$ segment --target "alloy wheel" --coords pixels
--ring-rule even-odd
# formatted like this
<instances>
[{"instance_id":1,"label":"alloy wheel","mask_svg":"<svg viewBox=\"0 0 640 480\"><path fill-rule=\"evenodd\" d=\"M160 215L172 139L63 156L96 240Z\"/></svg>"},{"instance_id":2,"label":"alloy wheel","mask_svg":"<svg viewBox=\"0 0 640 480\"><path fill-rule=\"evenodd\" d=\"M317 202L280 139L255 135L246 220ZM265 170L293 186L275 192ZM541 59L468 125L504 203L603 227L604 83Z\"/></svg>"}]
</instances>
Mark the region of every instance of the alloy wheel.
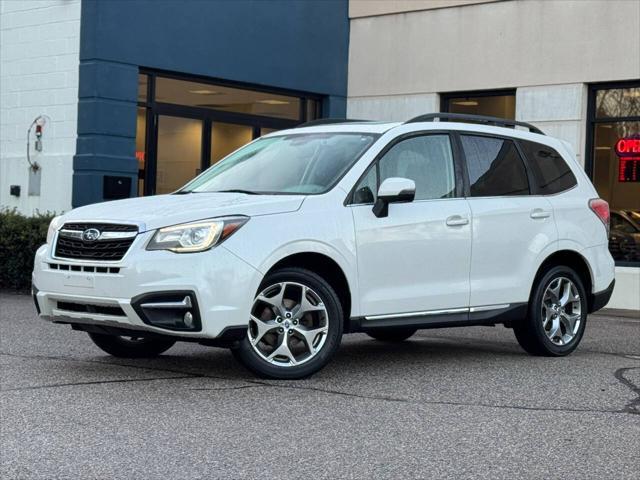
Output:
<instances>
[{"instance_id":1,"label":"alloy wheel","mask_svg":"<svg viewBox=\"0 0 640 480\"><path fill-rule=\"evenodd\" d=\"M545 333L549 340L556 345L563 346L571 342L575 337L580 329L582 308L581 301L576 285L569 279L565 277L557 277L551 281L545 290L542 299L541 311L542 325Z\"/></svg>"},{"instance_id":2,"label":"alloy wheel","mask_svg":"<svg viewBox=\"0 0 640 480\"><path fill-rule=\"evenodd\" d=\"M269 286L260 292L255 299L252 307L248 330L249 341L255 352L264 360L277 366L290 367L306 363L319 353L326 341L329 329L329 320L327 310L319 295L308 286L294 282L281 282Z\"/></svg>"}]
</instances>

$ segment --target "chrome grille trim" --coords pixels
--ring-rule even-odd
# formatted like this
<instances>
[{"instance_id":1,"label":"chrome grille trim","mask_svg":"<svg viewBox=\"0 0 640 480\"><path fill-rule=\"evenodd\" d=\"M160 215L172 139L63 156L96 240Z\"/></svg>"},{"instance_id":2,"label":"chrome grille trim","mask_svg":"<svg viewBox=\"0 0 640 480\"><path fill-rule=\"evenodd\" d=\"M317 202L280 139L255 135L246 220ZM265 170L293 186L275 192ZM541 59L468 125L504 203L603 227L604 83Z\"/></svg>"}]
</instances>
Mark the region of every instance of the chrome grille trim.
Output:
<instances>
[{"instance_id":1,"label":"chrome grille trim","mask_svg":"<svg viewBox=\"0 0 640 480\"><path fill-rule=\"evenodd\" d=\"M139 232L139 225L103 222L97 222L67 222L58 230L53 247L53 258L95 262L118 262L122 260L129 250ZM93 238L84 235L87 230L92 230Z\"/></svg>"}]
</instances>

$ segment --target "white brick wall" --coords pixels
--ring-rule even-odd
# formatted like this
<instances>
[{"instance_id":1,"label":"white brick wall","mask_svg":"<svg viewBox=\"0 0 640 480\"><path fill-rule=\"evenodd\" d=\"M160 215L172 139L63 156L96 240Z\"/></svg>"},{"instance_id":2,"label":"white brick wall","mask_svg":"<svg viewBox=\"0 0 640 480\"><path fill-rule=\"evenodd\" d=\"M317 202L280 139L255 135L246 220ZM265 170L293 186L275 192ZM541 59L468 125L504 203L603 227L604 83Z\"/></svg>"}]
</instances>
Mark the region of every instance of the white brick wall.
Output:
<instances>
[{"instance_id":1,"label":"white brick wall","mask_svg":"<svg viewBox=\"0 0 640 480\"><path fill-rule=\"evenodd\" d=\"M16 207L25 214L50 211L61 212L71 209L72 163L76 145L81 0L0 0L0 207ZM26 158L26 132L34 118L44 113L50 117L43 136L43 152L34 152L32 139L32 157L42 166L41 192L40 196L28 196L28 164ZM9 194L10 185L21 185L21 194L19 199Z\"/></svg>"}]
</instances>

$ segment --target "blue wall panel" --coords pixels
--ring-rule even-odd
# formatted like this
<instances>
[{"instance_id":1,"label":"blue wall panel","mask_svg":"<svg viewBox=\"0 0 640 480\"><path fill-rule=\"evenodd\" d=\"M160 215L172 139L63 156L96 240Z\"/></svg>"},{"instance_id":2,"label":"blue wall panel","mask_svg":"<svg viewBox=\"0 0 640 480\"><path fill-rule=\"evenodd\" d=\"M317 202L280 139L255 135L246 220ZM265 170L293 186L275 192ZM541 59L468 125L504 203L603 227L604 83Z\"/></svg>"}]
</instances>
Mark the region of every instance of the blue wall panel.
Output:
<instances>
[{"instance_id":1,"label":"blue wall panel","mask_svg":"<svg viewBox=\"0 0 640 480\"><path fill-rule=\"evenodd\" d=\"M79 181L74 180L73 206L102 201L102 174L132 176L134 193L137 168L135 157L135 116L138 68L142 67L320 94L326 97L323 104L325 116L344 116L346 109L348 46L348 0L146 0L106 1L83 0L81 26L78 143L74 169Z\"/></svg>"}]
</instances>

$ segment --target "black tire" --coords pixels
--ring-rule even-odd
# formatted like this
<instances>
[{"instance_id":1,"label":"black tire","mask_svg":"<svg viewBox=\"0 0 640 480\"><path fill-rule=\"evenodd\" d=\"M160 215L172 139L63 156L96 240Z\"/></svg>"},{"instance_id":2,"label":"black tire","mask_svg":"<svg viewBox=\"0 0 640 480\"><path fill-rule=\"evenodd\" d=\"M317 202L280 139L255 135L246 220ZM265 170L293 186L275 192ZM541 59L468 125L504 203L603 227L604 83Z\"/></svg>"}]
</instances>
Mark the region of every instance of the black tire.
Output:
<instances>
[{"instance_id":1,"label":"black tire","mask_svg":"<svg viewBox=\"0 0 640 480\"><path fill-rule=\"evenodd\" d=\"M387 342L401 342L409 338L416 333L417 329L413 328L381 328L365 332L369 336L377 340Z\"/></svg>"},{"instance_id":2,"label":"black tire","mask_svg":"<svg viewBox=\"0 0 640 480\"><path fill-rule=\"evenodd\" d=\"M113 356L121 358L144 358L155 357L165 352L175 344L174 340L158 338L154 337L150 338L141 337L133 338L93 333L87 333L93 342L103 351Z\"/></svg>"},{"instance_id":3,"label":"black tire","mask_svg":"<svg viewBox=\"0 0 640 480\"><path fill-rule=\"evenodd\" d=\"M323 368L331 359L340 345L343 331L343 323L344 315L339 298L329 283L322 277L307 269L290 267L278 270L266 275L255 296L270 286L284 282L294 282L311 288L320 298L326 309L328 329L324 343L314 356L304 363L299 365L287 366L274 365L263 358L255 351L247 335L232 351L235 358L256 375L263 378L282 379L299 379L308 377Z\"/></svg>"},{"instance_id":4,"label":"black tire","mask_svg":"<svg viewBox=\"0 0 640 480\"><path fill-rule=\"evenodd\" d=\"M528 308L527 318L515 323L513 328L517 340L521 347L531 355L544 356L566 356L575 350L579 344L586 328L587 312L587 296L582 279L574 270L566 266L555 266L538 276L533 286ZM580 310L580 324L577 331L572 339L564 345L559 345L551 341L544 329L542 307L543 296L548 286L557 279L562 277L569 279L575 286L579 294Z\"/></svg>"}]
</instances>

